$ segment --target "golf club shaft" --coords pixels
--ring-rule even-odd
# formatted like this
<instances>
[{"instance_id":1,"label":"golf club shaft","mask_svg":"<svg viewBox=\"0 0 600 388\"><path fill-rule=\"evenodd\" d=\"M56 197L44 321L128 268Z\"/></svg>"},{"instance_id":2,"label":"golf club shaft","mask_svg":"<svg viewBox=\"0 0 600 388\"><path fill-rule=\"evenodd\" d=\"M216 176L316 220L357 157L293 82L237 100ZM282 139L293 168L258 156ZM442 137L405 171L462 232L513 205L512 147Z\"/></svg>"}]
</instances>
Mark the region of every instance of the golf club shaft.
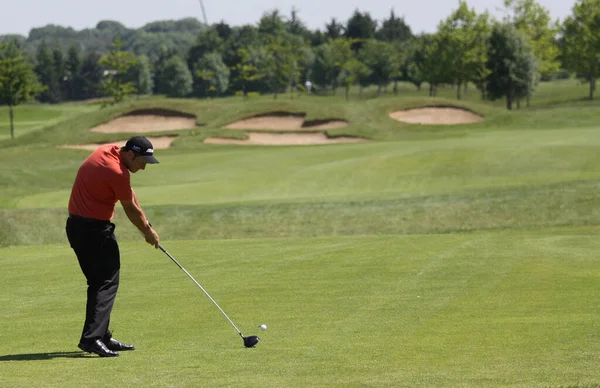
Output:
<instances>
[{"instance_id":1,"label":"golf club shaft","mask_svg":"<svg viewBox=\"0 0 600 388\"><path fill-rule=\"evenodd\" d=\"M242 338L244 338L241 332L233 322L209 294L195 279L168 251L163 247L159 243L158 248L166 254L185 274L199 287L210 300L219 310L223 315L235 329Z\"/></svg>"}]
</instances>

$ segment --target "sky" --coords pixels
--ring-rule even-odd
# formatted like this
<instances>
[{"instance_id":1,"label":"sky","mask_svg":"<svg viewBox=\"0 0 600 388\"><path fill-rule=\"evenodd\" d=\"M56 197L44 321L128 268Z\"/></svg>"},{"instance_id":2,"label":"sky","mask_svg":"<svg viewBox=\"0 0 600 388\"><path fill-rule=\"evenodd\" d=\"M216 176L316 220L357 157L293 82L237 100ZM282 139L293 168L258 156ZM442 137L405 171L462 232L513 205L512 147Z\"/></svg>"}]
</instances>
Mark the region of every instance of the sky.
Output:
<instances>
[{"instance_id":1,"label":"sky","mask_svg":"<svg viewBox=\"0 0 600 388\"><path fill-rule=\"evenodd\" d=\"M0 0L0 35L9 34L18 34L27 36L31 29L53 24L80 30L95 27L100 20L116 20L129 28L139 28L150 22L161 20L176 20L192 16L203 21L200 0L103 0L99 1L65 0ZM282 15L288 16L293 8L297 9L299 18L312 30L321 29L334 17L344 24L356 9L370 14L372 18L380 21L388 17L393 8L396 15L403 17L414 33L435 31L438 23L449 16L452 11L457 8L458 0L414 0L410 1L370 0L354 1L346 0L203 0L209 24L224 21L232 26L247 24L256 24L264 13L278 9ZM537 0L537 2L550 11L552 18L562 20L571 13L575 0ZM498 19L502 17L503 0L467 0L469 7L481 12L487 10Z\"/></svg>"}]
</instances>

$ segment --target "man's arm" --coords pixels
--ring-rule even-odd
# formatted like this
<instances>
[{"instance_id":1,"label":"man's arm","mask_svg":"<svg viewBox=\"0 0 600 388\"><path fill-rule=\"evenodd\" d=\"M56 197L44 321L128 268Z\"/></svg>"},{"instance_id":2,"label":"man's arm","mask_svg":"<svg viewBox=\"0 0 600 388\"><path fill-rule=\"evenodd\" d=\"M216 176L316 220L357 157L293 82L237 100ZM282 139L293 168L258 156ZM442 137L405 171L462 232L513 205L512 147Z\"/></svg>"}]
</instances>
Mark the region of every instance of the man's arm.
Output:
<instances>
[{"instance_id":1,"label":"man's arm","mask_svg":"<svg viewBox=\"0 0 600 388\"><path fill-rule=\"evenodd\" d=\"M147 243L148 243L158 248L159 238L157 234L150 225L140 204L134 191L132 189L132 199L127 201L121 200L121 204L128 218L143 234Z\"/></svg>"}]
</instances>

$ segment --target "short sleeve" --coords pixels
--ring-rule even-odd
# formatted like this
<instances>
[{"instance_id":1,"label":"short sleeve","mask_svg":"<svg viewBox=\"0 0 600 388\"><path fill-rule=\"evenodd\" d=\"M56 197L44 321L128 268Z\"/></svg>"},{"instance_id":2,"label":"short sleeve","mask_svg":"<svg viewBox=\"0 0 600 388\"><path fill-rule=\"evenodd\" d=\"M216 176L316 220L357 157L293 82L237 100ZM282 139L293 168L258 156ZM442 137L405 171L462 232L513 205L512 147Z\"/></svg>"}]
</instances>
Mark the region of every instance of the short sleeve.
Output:
<instances>
[{"instance_id":1,"label":"short sleeve","mask_svg":"<svg viewBox=\"0 0 600 388\"><path fill-rule=\"evenodd\" d=\"M129 174L122 174L118 175L113 186L113 188L117 201L127 201L132 200L133 196L133 191L131 187Z\"/></svg>"}]
</instances>

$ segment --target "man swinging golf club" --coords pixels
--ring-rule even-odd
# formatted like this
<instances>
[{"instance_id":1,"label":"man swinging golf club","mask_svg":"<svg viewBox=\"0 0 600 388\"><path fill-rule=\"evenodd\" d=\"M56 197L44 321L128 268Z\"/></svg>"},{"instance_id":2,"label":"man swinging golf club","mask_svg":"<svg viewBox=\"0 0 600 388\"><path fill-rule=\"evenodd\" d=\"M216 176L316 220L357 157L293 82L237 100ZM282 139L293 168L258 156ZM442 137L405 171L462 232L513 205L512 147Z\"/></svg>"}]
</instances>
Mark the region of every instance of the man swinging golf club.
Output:
<instances>
[{"instance_id":1,"label":"man swinging golf club","mask_svg":"<svg viewBox=\"0 0 600 388\"><path fill-rule=\"evenodd\" d=\"M124 147L113 145L100 146L83 162L78 171L73 185L68 206L69 216L66 223L66 231L69 242L77 257L81 269L87 281L86 317L78 347L87 353L94 353L102 357L118 357L118 351L133 350L134 346L124 344L113 338L109 330L110 316L116 296L119 284L120 257L119 248L114 232L115 226L111 221L113 217L116 203L120 201L127 217L143 233L146 243L159 247L159 237L148 222L135 193L130 184L130 174L145 169L146 164L157 164L152 144L146 137L136 136L128 140Z\"/></svg>"}]
</instances>

